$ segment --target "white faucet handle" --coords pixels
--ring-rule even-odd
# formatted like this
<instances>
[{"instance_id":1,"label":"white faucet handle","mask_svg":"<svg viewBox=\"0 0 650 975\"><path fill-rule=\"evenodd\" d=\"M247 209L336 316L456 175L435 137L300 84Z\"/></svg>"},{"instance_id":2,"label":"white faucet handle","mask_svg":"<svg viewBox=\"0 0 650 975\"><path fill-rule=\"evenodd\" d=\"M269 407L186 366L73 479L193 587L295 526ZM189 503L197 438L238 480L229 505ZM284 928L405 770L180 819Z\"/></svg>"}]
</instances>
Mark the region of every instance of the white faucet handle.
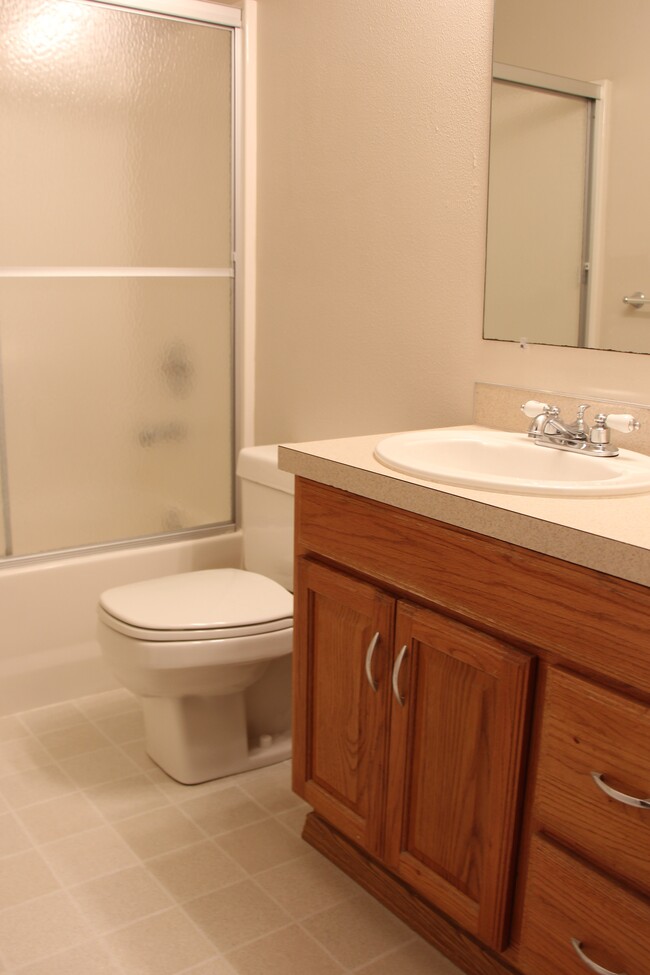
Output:
<instances>
[{"instance_id":1,"label":"white faucet handle","mask_svg":"<svg viewBox=\"0 0 650 975\"><path fill-rule=\"evenodd\" d=\"M605 419L605 425L609 428L624 433L629 433L639 430L640 424L638 420L631 414L608 414Z\"/></svg>"},{"instance_id":2,"label":"white faucet handle","mask_svg":"<svg viewBox=\"0 0 650 975\"><path fill-rule=\"evenodd\" d=\"M533 418L549 411L550 407L548 404L534 400L530 400L521 405L521 410L528 418Z\"/></svg>"}]
</instances>

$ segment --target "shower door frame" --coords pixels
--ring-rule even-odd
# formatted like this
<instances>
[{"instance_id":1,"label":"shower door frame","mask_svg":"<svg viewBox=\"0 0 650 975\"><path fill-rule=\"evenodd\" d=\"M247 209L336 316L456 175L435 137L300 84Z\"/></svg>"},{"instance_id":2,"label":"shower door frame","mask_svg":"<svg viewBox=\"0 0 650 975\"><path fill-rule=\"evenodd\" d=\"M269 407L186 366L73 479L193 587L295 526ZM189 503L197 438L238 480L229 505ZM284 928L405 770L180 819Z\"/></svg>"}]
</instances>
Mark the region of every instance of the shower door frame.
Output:
<instances>
[{"instance_id":1,"label":"shower door frame","mask_svg":"<svg viewBox=\"0 0 650 975\"><path fill-rule=\"evenodd\" d=\"M596 333L601 300L602 278L602 258L606 179L606 150L610 85L608 81L588 81L560 76L541 71L495 61L492 74L493 80L534 90L569 95L584 101L589 110L584 178L584 199L583 242L581 262L581 290L578 327L577 348L598 348Z\"/></svg>"},{"instance_id":2,"label":"shower door frame","mask_svg":"<svg viewBox=\"0 0 650 975\"><path fill-rule=\"evenodd\" d=\"M230 440L231 466L231 521L22 555L13 555L8 459L6 448L2 362L0 358L0 496L7 554L0 556L0 570L5 566L67 558L94 551L105 551L227 533L234 531L239 521L239 501L236 486L236 458L239 448L253 443L253 364L255 298L254 247L256 172L255 152L257 111L256 88L257 24L256 0L245 0L238 6L229 6L206 0L63 0L67 2L128 12L139 15L226 28L232 31L231 62L231 268L214 270L213 276L232 278L231 348L232 352L231 388L232 418ZM10 268L0 268L0 277L101 276L135 276L139 277L172 276L205 276L205 269L159 268Z\"/></svg>"}]
</instances>

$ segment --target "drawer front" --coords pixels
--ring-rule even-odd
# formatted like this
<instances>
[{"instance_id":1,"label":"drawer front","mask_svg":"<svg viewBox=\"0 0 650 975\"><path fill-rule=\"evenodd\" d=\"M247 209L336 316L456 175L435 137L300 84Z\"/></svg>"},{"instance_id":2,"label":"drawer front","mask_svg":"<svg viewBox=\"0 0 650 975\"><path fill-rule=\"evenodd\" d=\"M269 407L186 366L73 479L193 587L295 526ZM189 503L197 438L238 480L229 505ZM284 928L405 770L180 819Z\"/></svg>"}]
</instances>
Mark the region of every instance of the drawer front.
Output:
<instances>
[{"instance_id":1,"label":"drawer front","mask_svg":"<svg viewBox=\"0 0 650 975\"><path fill-rule=\"evenodd\" d=\"M527 975L586 975L597 970L628 975L648 975L648 959L650 955L650 901L629 891L566 853L550 841L536 834L532 842L520 942L516 963Z\"/></svg>"},{"instance_id":2,"label":"drawer front","mask_svg":"<svg viewBox=\"0 0 650 975\"><path fill-rule=\"evenodd\" d=\"M554 836L592 862L650 894L650 707L601 687L560 669L550 668L548 673L535 798L535 816L537 827ZM627 803L623 798L649 801L647 809ZM618 798L603 790L602 785L614 790ZM594 772L601 776L600 785L594 778Z\"/></svg>"}]
</instances>

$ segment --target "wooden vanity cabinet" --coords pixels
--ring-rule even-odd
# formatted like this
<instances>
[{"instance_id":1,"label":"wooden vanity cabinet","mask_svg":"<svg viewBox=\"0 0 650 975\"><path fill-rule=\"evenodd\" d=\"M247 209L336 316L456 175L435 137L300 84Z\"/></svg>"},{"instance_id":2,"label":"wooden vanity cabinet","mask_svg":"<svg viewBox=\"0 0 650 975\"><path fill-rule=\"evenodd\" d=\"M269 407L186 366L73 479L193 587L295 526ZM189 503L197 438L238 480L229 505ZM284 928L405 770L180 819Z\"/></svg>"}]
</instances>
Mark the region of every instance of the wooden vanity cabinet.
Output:
<instances>
[{"instance_id":1,"label":"wooden vanity cabinet","mask_svg":"<svg viewBox=\"0 0 650 975\"><path fill-rule=\"evenodd\" d=\"M497 949L505 945L532 657L498 639L343 571L300 556L296 574L295 725L294 786L320 816L483 943Z\"/></svg>"},{"instance_id":2,"label":"wooden vanity cabinet","mask_svg":"<svg viewBox=\"0 0 650 975\"><path fill-rule=\"evenodd\" d=\"M650 590L299 477L296 481L296 580L294 668L294 786L312 807L303 835L471 975L588 975L589 971L649 975L650 966L650 808L626 803L619 797L650 797Z\"/></svg>"}]
</instances>

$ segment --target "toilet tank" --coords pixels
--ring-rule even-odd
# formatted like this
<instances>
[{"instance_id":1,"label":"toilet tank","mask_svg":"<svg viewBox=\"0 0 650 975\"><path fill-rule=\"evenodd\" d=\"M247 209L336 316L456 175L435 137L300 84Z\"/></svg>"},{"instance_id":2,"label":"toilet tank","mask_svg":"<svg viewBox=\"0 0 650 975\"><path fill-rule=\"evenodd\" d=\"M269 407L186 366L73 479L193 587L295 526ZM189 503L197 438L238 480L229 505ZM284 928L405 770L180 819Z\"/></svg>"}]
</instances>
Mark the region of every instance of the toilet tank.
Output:
<instances>
[{"instance_id":1,"label":"toilet tank","mask_svg":"<svg viewBox=\"0 0 650 975\"><path fill-rule=\"evenodd\" d=\"M293 530L294 476L277 468L278 445L266 445L241 449L239 454L237 466L241 495L241 526L243 533L244 567L250 571L257 572L267 576L292 591L293 587Z\"/></svg>"}]
</instances>

